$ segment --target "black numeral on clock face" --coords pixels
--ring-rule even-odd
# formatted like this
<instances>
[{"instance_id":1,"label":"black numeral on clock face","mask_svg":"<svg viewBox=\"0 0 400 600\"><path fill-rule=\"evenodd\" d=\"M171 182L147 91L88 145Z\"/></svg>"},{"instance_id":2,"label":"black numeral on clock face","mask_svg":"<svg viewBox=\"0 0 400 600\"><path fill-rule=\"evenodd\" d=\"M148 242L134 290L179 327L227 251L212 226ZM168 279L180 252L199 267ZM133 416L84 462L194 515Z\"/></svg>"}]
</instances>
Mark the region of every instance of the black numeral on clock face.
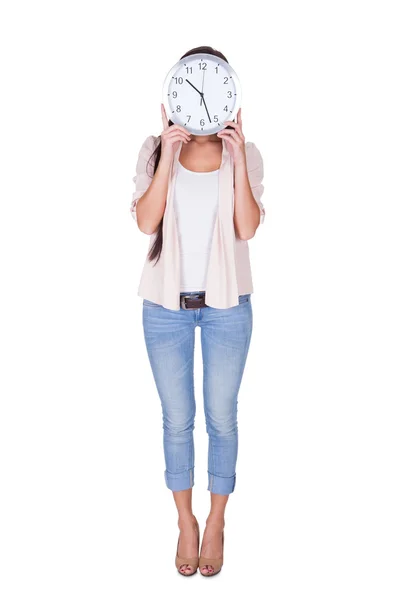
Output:
<instances>
[{"instance_id":1,"label":"black numeral on clock face","mask_svg":"<svg viewBox=\"0 0 400 600\"><path fill-rule=\"evenodd\" d=\"M192 67L186 67L187 74L188 73L192 73Z\"/></svg>"},{"instance_id":2,"label":"black numeral on clock face","mask_svg":"<svg viewBox=\"0 0 400 600\"><path fill-rule=\"evenodd\" d=\"M203 62L199 62L201 63L198 63L199 69L202 70L207 70L207 63Z\"/></svg>"},{"instance_id":3,"label":"black numeral on clock face","mask_svg":"<svg viewBox=\"0 0 400 600\"><path fill-rule=\"evenodd\" d=\"M175 91L172 92L172 97L175 98L177 98L177 92Z\"/></svg>"},{"instance_id":4,"label":"black numeral on clock face","mask_svg":"<svg viewBox=\"0 0 400 600\"><path fill-rule=\"evenodd\" d=\"M203 126L205 125L205 120L203 119L200 120L200 125Z\"/></svg>"},{"instance_id":5,"label":"black numeral on clock face","mask_svg":"<svg viewBox=\"0 0 400 600\"><path fill-rule=\"evenodd\" d=\"M177 105L176 110L177 112L181 112L181 106L179 105Z\"/></svg>"},{"instance_id":6,"label":"black numeral on clock face","mask_svg":"<svg viewBox=\"0 0 400 600\"><path fill-rule=\"evenodd\" d=\"M213 120L214 118L214 122L218 122L218 115L214 115Z\"/></svg>"},{"instance_id":7,"label":"black numeral on clock face","mask_svg":"<svg viewBox=\"0 0 400 600\"><path fill-rule=\"evenodd\" d=\"M226 105L223 110L227 112L228 110L228 106Z\"/></svg>"},{"instance_id":8,"label":"black numeral on clock face","mask_svg":"<svg viewBox=\"0 0 400 600\"><path fill-rule=\"evenodd\" d=\"M230 91L227 92L227 97L230 98L232 98L232 92Z\"/></svg>"},{"instance_id":9,"label":"black numeral on clock face","mask_svg":"<svg viewBox=\"0 0 400 600\"><path fill-rule=\"evenodd\" d=\"M174 77L171 79L175 79L175 83L178 84L183 84L183 78L181 77Z\"/></svg>"},{"instance_id":10,"label":"black numeral on clock face","mask_svg":"<svg viewBox=\"0 0 400 600\"><path fill-rule=\"evenodd\" d=\"M228 84L228 80L229 78L228 77L224 77L224 84Z\"/></svg>"},{"instance_id":11,"label":"black numeral on clock face","mask_svg":"<svg viewBox=\"0 0 400 600\"><path fill-rule=\"evenodd\" d=\"M187 123L188 122L189 122L191 118L191 115L187 115L188 119Z\"/></svg>"}]
</instances>

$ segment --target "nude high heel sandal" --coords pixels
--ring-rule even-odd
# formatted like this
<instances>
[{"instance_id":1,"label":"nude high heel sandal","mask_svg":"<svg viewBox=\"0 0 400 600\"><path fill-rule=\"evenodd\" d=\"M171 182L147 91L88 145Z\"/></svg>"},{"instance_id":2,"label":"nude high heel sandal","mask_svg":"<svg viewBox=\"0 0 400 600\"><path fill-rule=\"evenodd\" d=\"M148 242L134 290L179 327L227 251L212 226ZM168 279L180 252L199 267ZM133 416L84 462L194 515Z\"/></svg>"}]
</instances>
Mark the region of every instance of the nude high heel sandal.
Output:
<instances>
[{"instance_id":1,"label":"nude high heel sandal","mask_svg":"<svg viewBox=\"0 0 400 600\"><path fill-rule=\"evenodd\" d=\"M223 564L223 558L206 558L200 556L199 559L199 568L198 566L200 572L202 576L209 577L215 575L220 572ZM211 573L203 573L201 569L208 566L212 566L213 570ZM224 531L222 531L222 555L224 550Z\"/></svg>"},{"instance_id":2,"label":"nude high heel sandal","mask_svg":"<svg viewBox=\"0 0 400 600\"><path fill-rule=\"evenodd\" d=\"M178 571L181 575L186 576L190 576L196 573L198 568L199 562L199 546L200 538L199 525L196 520L195 525L198 537L198 549L197 556L188 558L189 557L179 557L178 554L179 541L180 535L179 535L175 560L175 564ZM191 573L185 573L180 570L183 565L188 565L193 568Z\"/></svg>"}]
</instances>

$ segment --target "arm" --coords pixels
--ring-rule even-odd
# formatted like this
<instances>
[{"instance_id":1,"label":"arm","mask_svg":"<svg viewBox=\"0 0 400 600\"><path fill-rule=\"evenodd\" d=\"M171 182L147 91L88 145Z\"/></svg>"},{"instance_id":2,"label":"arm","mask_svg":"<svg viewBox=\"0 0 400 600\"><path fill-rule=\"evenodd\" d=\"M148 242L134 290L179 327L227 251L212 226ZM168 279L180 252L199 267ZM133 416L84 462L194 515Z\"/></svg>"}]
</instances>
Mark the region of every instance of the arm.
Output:
<instances>
[{"instance_id":1,"label":"arm","mask_svg":"<svg viewBox=\"0 0 400 600\"><path fill-rule=\"evenodd\" d=\"M217 136L225 139L229 146L229 150L234 162L234 225L236 236L242 240L247 240L254 236L259 224L264 222L265 210L260 199L264 190L263 181L263 162L261 154L256 145L251 142L246 142L242 129L242 109L240 108L237 115L237 122L228 120L223 123L231 128L218 131Z\"/></svg>"},{"instance_id":2,"label":"arm","mask_svg":"<svg viewBox=\"0 0 400 600\"><path fill-rule=\"evenodd\" d=\"M144 142L139 152L136 168L136 174L133 178L136 188L133 194L130 208L132 216L137 222L138 228L144 233L150 235L155 232L164 213L168 188L168 182L170 165L170 161L166 161L161 157L158 167L153 177L149 175L154 169L154 159L148 164L150 157L156 146L155 145L156 138L150 135Z\"/></svg>"},{"instance_id":3,"label":"arm","mask_svg":"<svg viewBox=\"0 0 400 600\"><path fill-rule=\"evenodd\" d=\"M160 138L161 150L161 156L155 174L154 169L155 164L153 159L150 164L153 176L147 172L149 159L155 149L157 137L148 136L141 147L136 167L136 174L133 179L136 186L131 203L131 213L141 231L149 235L155 232L164 214L168 192L170 168L177 148L181 142L186 143L190 140L190 133L183 127L176 124L169 125L165 109L162 103L161 108L163 128Z\"/></svg>"},{"instance_id":4,"label":"arm","mask_svg":"<svg viewBox=\"0 0 400 600\"><path fill-rule=\"evenodd\" d=\"M246 142L245 147L245 158L241 161L235 164L234 179L234 192L235 196L234 209L234 223L237 236L241 239L247 240L253 237L259 225L264 222L265 214L265 210L261 200L264 189L262 182L264 173L262 156L256 145L251 142Z\"/></svg>"}]
</instances>

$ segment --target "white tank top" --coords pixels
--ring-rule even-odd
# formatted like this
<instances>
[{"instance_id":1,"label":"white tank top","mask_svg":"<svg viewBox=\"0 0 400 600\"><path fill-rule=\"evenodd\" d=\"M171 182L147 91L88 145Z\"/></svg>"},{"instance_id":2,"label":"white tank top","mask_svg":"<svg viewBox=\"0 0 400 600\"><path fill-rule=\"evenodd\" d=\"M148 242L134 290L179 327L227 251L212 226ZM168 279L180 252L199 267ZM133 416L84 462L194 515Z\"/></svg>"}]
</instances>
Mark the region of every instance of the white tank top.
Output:
<instances>
[{"instance_id":1,"label":"white tank top","mask_svg":"<svg viewBox=\"0 0 400 600\"><path fill-rule=\"evenodd\" d=\"M181 274L180 283L180 291L204 291L206 284L206 276L212 237L218 205L218 197L219 169L208 172L195 172L187 169L178 161L178 168L175 187L174 203L180 250L180 270Z\"/></svg>"}]
</instances>

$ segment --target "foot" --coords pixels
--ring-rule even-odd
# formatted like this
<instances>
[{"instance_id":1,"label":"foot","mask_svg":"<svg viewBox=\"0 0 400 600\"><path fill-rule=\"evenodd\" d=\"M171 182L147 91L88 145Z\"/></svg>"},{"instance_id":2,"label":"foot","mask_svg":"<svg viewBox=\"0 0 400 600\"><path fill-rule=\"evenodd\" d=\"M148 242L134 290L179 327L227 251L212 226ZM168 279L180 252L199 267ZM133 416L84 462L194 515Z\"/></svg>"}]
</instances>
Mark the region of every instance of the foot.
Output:
<instances>
[{"instance_id":1,"label":"foot","mask_svg":"<svg viewBox=\"0 0 400 600\"><path fill-rule=\"evenodd\" d=\"M198 535L197 522L194 516L180 519L179 518L178 525L180 533L178 548L178 557L196 557L198 554L198 548L199 542ZM181 573L188 575L192 574L194 570L189 564L182 564L179 569Z\"/></svg>"},{"instance_id":2,"label":"foot","mask_svg":"<svg viewBox=\"0 0 400 600\"><path fill-rule=\"evenodd\" d=\"M207 520L206 527L204 531L200 555L204 558L223 558L222 539L222 532L224 528L224 519L214 519L212 520ZM214 568L212 564L207 564L199 570L205 575L214 573Z\"/></svg>"}]
</instances>

